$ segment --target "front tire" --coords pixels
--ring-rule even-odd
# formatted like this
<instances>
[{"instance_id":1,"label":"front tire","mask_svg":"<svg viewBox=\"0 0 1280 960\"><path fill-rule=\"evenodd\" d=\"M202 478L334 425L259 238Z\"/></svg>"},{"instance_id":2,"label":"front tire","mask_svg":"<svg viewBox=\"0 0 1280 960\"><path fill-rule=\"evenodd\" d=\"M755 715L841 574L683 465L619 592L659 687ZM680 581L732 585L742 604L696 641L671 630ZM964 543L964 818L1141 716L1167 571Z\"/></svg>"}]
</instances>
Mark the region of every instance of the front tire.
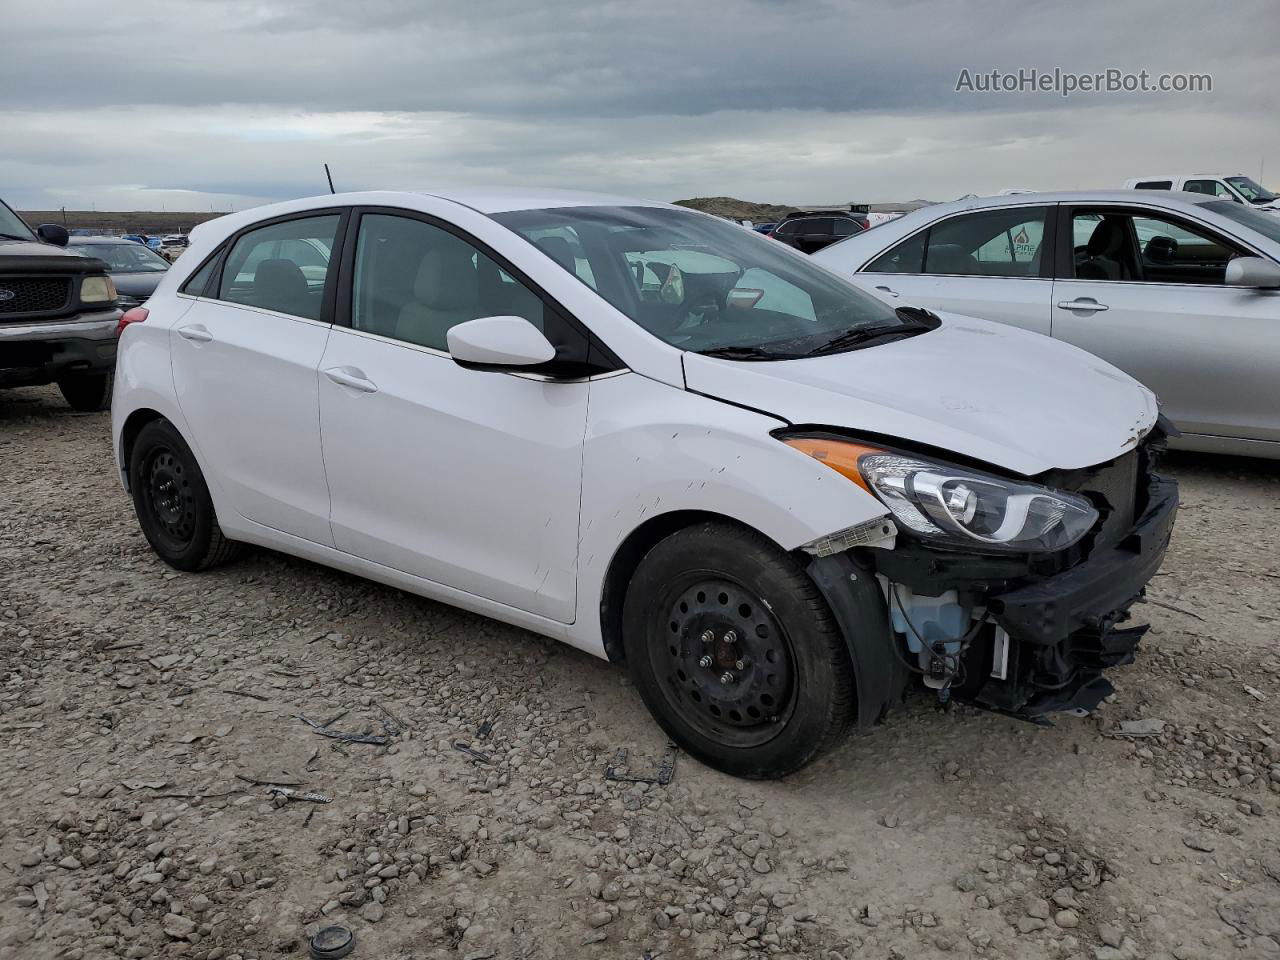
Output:
<instances>
[{"instance_id":1,"label":"front tire","mask_svg":"<svg viewBox=\"0 0 1280 960\"><path fill-rule=\"evenodd\" d=\"M109 409L111 399L114 376L111 372L96 374L79 374L66 377L57 381L60 391L67 402L73 409L83 412L95 412Z\"/></svg>"},{"instance_id":2,"label":"front tire","mask_svg":"<svg viewBox=\"0 0 1280 960\"><path fill-rule=\"evenodd\" d=\"M207 486L194 456L179 432L167 420L155 420L143 427L135 441L129 457L130 489L140 526L152 548L170 566L183 571L204 570L232 560L242 552L243 545L226 537L219 527Z\"/></svg>"},{"instance_id":3,"label":"front tire","mask_svg":"<svg viewBox=\"0 0 1280 960\"><path fill-rule=\"evenodd\" d=\"M654 717L675 742L703 763L732 775L753 778L778 778L799 769L843 735L855 713L854 678L845 642L820 591L795 561L761 535L724 523L706 522L671 534L646 553L631 581L623 607L623 642L633 681Z\"/></svg>"}]
</instances>

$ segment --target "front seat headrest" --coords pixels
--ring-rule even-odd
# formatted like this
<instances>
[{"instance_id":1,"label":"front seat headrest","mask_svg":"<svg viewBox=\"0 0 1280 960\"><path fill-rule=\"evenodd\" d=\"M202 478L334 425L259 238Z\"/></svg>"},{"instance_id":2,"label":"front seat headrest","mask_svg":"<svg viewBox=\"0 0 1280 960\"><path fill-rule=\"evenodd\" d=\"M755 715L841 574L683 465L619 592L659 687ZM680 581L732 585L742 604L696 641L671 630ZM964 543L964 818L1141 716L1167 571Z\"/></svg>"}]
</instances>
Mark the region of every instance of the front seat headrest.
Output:
<instances>
[{"instance_id":1,"label":"front seat headrest","mask_svg":"<svg viewBox=\"0 0 1280 960\"><path fill-rule=\"evenodd\" d=\"M442 310L458 309L474 305L478 295L478 274L472 258L476 255L469 245L452 237L443 238L431 247L424 256L416 274L414 286L414 298L423 305Z\"/></svg>"}]
</instances>

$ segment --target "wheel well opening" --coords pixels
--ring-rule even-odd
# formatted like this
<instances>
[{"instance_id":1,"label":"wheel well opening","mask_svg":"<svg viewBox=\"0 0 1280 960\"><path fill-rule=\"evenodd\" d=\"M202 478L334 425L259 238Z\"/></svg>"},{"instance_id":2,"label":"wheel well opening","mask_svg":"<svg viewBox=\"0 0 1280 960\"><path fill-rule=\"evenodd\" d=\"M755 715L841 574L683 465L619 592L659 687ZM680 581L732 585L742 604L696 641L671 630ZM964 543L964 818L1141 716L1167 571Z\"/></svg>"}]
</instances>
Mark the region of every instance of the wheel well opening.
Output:
<instances>
[{"instance_id":1,"label":"wheel well opening","mask_svg":"<svg viewBox=\"0 0 1280 960\"><path fill-rule=\"evenodd\" d=\"M163 418L162 414L154 410L144 408L133 411L126 420L121 432L121 462L120 466L126 489L128 485L129 464L134 444L141 430L149 423Z\"/></svg>"},{"instance_id":2,"label":"wheel well opening","mask_svg":"<svg viewBox=\"0 0 1280 960\"><path fill-rule=\"evenodd\" d=\"M611 662L622 663L625 659L622 637L622 614L627 588L641 560L656 544L673 533L699 523L712 522L751 529L745 525L727 516L707 511L686 510L672 512L651 518L630 533L615 552L606 575L602 592L600 610L602 635L606 654Z\"/></svg>"}]
</instances>

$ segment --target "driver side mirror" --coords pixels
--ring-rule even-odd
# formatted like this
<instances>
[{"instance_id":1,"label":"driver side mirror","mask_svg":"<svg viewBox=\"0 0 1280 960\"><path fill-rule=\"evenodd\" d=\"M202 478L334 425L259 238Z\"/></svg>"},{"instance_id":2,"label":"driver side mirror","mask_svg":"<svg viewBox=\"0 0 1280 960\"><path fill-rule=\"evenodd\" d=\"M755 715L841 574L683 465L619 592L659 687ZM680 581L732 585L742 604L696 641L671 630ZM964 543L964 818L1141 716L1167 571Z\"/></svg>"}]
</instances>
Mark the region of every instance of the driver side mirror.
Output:
<instances>
[{"instance_id":1,"label":"driver side mirror","mask_svg":"<svg viewBox=\"0 0 1280 960\"><path fill-rule=\"evenodd\" d=\"M62 247L68 246L69 234L66 228L58 224L46 223L38 226L35 233L43 242Z\"/></svg>"},{"instance_id":2,"label":"driver side mirror","mask_svg":"<svg viewBox=\"0 0 1280 960\"><path fill-rule=\"evenodd\" d=\"M1260 289L1280 289L1280 265L1270 260L1260 257L1239 257L1230 261L1226 267L1224 282L1230 286L1244 287Z\"/></svg>"},{"instance_id":3,"label":"driver side mirror","mask_svg":"<svg viewBox=\"0 0 1280 960\"><path fill-rule=\"evenodd\" d=\"M496 370L534 366L548 362L555 358L556 350L543 333L525 318L516 316L492 316L463 322L448 329L446 339L450 355L459 365Z\"/></svg>"}]
</instances>

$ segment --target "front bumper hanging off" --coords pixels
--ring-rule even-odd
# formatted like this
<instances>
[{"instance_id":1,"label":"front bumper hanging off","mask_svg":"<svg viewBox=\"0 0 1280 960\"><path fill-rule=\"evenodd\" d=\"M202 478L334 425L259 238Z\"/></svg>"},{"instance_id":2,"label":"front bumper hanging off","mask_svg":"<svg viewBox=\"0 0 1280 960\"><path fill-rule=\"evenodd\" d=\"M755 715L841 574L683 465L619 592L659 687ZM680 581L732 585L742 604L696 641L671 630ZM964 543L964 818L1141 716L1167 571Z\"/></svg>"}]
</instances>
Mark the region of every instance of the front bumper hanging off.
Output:
<instances>
[{"instance_id":1,"label":"front bumper hanging off","mask_svg":"<svg viewBox=\"0 0 1280 960\"><path fill-rule=\"evenodd\" d=\"M848 642L857 681L860 721L874 720L900 693L906 677L905 655L891 645L901 642L883 626L874 629L866 607L875 601L868 589L879 576L929 597L954 589L967 607L985 609L991 622L976 633L964 654L964 669L950 687L952 696L994 710L1041 722L1052 711L1090 711L1115 689L1102 673L1108 668L1132 662L1146 627L1120 628L1159 567L1167 550L1178 504L1177 482L1147 473L1140 514L1130 527L1103 544L1096 544L1088 556L1065 569L1053 570L1033 560L958 554L900 542L897 550L856 550L810 561L809 572L828 600Z\"/></svg>"}]
</instances>

